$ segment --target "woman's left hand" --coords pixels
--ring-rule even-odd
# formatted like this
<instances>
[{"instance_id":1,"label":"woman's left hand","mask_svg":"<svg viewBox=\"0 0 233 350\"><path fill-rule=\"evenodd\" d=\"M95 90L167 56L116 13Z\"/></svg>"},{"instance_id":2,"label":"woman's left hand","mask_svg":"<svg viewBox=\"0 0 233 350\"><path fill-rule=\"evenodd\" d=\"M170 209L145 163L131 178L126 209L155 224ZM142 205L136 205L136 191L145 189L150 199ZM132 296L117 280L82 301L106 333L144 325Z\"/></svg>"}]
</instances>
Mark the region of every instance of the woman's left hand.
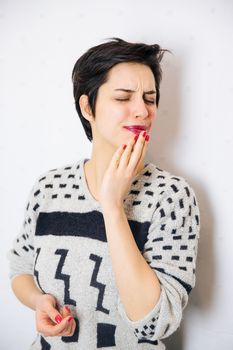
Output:
<instances>
[{"instance_id":1,"label":"woman's left hand","mask_svg":"<svg viewBox=\"0 0 233 350\"><path fill-rule=\"evenodd\" d=\"M127 195L130 189L133 180L141 166L147 149L148 142L143 135L144 131L141 131L139 135L137 140L135 140L135 134L131 137L125 149L123 149L123 145L118 148L111 159L110 164L105 173L103 179L99 193L99 201L103 209L104 208L119 208L123 206L123 200Z\"/></svg>"}]
</instances>

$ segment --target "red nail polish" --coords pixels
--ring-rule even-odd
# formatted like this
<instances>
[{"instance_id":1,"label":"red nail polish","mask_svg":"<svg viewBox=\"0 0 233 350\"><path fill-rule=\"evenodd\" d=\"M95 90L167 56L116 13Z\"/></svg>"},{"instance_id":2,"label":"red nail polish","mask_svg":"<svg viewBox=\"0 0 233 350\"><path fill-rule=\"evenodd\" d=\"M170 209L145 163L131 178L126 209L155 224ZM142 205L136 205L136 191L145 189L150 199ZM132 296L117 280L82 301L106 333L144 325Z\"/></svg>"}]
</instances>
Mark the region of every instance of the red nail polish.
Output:
<instances>
[{"instance_id":1,"label":"red nail polish","mask_svg":"<svg viewBox=\"0 0 233 350\"><path fill-rule=\"evenodd\" d=\"M56 323L58 323L58 324L62 321L62 317L59 315L58 314L55 318Z\"/></svg>"},{"instance_id":2,"label":"red nail polish","mask_svg":"<svg viewBox=\"0 0 233 350\"><path fill-rule=\"evenodd\" d=\"M126 143L123 147L124 150L127 146Z\"/></svg>"},{"instance_id":3,"label":"red nail polish","mask_svg":"<svg viewBox=\"0 0 233 350\"><path fill-rule=\"evenodd\" d=\"M71 315L68 319L68 322L70 322L74 319L73 318Z\"/></svg>"},{"instance_id":4,"label":"red nail polish","mask_svg":"<svg viewBox=\"0 0 233 350\"><path fill-rule=\"evenodd\" d=\"M136 141L138 139L138 135L135 135L134 140Z\"/></svg>"},{"instance_id":5,"label":"red nail polish","mask_svg":"<svg viewBox=\"0 0 233 350\"><path fill-rule=\"evenodd\" d=\"M67 306L65 306L65 308L67 311L67 312L71 313L70 308Z\"/></svg>"},{"instance_id":6,"label":"red nail polish","mask_svg":"<svg viewBox=\"0 0 233 350\"><path fill-rule=\"evenodd\" d=\"M150 136L148 135L147 134L145 140L148 141L149 141Z\"/></svg>"},{"instance_id":7,"label":"red nail polish","mask_svg":"<svg viewBox=\"0 0 233 350\"><path fill-rule=\"evenodd\" d=\"M146 131L144 131L142 135L144 138L146 135Z\"/></svg>"}]
</instances>

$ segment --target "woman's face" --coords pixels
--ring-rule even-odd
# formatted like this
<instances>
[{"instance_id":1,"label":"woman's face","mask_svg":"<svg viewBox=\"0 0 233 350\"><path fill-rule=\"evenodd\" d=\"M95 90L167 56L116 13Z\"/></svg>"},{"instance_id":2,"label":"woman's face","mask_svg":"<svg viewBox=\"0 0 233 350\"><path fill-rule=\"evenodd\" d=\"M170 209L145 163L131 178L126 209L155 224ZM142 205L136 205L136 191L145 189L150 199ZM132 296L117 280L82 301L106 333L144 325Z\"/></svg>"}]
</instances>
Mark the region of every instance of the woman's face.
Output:
<instances>
[{"instance_id":1,"label":"woman's face","mask_svg":"<svg viewBox=\"0 0 233 350\"><path fill-rule=\"evenodd\" d=\"M91 121L93 137L93 141L102 147L108 146L116 148L127 142L132 135L132 131L126 130L123 126L138 125L146 126L148 134L157 112L156 101L155 80L151 69L146 65L138 63L121 63L114 66L108 73L108 81L99 87L97 96L95 120Z\"/></svg>"}]
</instances>

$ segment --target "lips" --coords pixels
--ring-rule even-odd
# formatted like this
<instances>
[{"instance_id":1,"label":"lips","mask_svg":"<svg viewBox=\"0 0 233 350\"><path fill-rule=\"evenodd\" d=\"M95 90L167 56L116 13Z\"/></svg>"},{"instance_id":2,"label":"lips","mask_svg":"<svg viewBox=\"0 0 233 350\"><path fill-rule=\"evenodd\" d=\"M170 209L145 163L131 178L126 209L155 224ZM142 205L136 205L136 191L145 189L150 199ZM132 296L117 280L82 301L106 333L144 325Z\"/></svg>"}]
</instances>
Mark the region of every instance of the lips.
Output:
<instances>
[{"instance_id":1,"label":"lips","mask_svg":"<svg viewBox=\"0 0 233 350\"><path fill-rule=\"evenodd\" d=\"M124 126L124 128L125 128L132 132L136 134L138 134L143 130L145 130L150 129L145 126L137 125L132 125L130 126Z\"/></svg>"}]
</instances>

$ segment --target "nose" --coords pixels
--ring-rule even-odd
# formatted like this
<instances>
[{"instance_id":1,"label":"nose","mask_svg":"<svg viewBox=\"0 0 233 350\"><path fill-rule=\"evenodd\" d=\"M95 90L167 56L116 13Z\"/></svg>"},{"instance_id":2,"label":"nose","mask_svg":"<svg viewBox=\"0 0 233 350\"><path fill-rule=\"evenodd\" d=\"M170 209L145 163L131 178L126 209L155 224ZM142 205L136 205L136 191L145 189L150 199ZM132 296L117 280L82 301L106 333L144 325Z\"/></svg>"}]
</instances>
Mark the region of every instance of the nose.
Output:
<instances>
[{"instance_id":1,"label":"nose","mask_svg":"<svg viewBox=\"0 0 233 350\"><path fill-rule=\"evenodd\" d=\"M134 104L134 116L137 117L146 118L148 116L149 112L146 103L145 105L145 101L141 98L137 98L139 99L135 99Z\"/></svg>"}]
</instances>

